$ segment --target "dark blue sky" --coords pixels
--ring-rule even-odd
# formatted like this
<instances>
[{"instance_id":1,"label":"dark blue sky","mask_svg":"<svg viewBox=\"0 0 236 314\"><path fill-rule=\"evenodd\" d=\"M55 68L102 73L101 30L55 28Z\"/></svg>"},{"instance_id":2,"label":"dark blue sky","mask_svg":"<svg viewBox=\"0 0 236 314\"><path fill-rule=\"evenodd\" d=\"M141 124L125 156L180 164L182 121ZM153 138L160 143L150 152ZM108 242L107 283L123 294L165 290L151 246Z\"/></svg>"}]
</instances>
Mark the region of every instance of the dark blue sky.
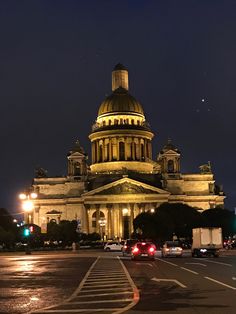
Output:
<instances>
[{"instance_id":1,"label":"dark blue sky","mask_svg":"<svg viewBox=\"0 0 236 314\"><path fill-rule=\"evenodd\" d=\"M227 195L226 207L233 209L236 205L236 169L235 165L236 147L235 143L236 131L235 123L236 109L236 0L184 0L174 1L123 0L118 1L106 0L20 1L0 0L0 139L1 145L0 162L0 207L5 207L13 212L20 211L17 194L31 184L35 167L39 165L48 170L49 176L66 174L66 154L77 138L90 155L90 144L88 137L100 104L107 94L111 93L111 72L116 63L120 62L129 68L130 91L142 104L147 118L155 135L153 142L154 160L169 136L182 152L182 172L198 172L199 165L211 161L217 183L222 184Z\"/></svg>"}]
</instances>

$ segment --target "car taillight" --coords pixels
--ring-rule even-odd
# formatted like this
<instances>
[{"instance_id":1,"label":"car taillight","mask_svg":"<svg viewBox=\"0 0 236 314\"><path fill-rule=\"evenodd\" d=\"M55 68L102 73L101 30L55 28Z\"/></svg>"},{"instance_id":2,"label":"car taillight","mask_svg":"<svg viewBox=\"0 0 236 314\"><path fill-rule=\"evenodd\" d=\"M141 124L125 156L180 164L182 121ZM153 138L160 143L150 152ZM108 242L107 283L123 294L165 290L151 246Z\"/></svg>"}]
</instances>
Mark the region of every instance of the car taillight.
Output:
<instances>
[{"instance_id":1,"label":"car taillight","mask_svg":"<svg viewBox=\"0 0 236 314\"><path fill-rule=\"evenodd\" d=\"M153 253L155 251L153 247L150 247L149 250L150 253Z\"/></svg>"},{"instance_id":2,"label":"car taillight","mask_svg":"<svg viewBox=\"0 0 236 314\"><path fill-rule=\"evenodd\" d=\"M139 251L140 250L136 247L134 247L132 252L134 253L138 253Z\"/></svg>"}]
</instances>

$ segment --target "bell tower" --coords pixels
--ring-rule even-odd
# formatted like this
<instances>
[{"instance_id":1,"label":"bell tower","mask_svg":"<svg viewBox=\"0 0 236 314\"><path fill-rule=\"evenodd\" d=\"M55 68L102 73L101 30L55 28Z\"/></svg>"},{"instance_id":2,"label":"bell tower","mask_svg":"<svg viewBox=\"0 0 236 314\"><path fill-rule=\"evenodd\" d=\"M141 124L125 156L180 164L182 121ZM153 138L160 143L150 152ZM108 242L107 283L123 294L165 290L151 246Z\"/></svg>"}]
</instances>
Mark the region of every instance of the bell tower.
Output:
<instances>
[{"instance_id":1,"label":"bell tower","mask_svg":"<svg viewBox=\"0 0 236 314\"><path fill-rule=\"evenodd\" d=\"M74 179L80 180L84 178L87 174L87 166L86 159L87 161L87 156L84 151L84 150L80 145L79 141L77 140L74 147L69 153L67 156L68 162L68 176L70 177L74 177Z\"/></svg>"},{"instance_id":2,"label":"bell tower","mask_svg":"<svg viewBox=\"0 0 236 314\"><path fill-rule=\"evenodd\" d=\"M167 143L160 152L158 156L157 160L161 166L161 172L163 173L176 174L180 173L180 152L172 143L171 138L170 140L169 138Z\"/></svg>"}]
</instances>

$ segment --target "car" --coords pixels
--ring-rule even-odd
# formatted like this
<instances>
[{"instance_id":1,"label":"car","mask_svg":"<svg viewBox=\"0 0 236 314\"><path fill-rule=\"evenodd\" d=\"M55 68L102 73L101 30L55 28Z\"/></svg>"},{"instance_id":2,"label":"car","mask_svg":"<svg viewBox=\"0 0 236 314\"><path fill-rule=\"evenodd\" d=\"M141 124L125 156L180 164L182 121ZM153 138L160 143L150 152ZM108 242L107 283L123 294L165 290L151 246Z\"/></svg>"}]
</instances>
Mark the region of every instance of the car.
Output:
<instances>
[{"instance_id":1,"label":"car","mask_svg":"<svg viewBox=\"0 0 236 314\"><path fill-rule=\"evenodd\" d=\"M181 257L183 253L183 250L181 246L179 241L166 241L163 246L162 249L162 257L166 257L170 256Z\"/></svg>"},{"instance_id":2,"label":"car","mask_svg":"<svg viewBox=\"0 0 236 314\"><path fill-rule=\"evenodd\" d=\"M136 239L127 239L124 243L123 249L122 250L123 256L131 254L132 249L134 245L138 242L140 241Z\"/></svg>"},{"instance_id":3,"label":"car","mask_svg":"<svg viewBox=\"0 0 236 314\"><path fill-rule=\"evenodd\" d=\"M113 241L111 242L107 242L104 247L104 250L107 251L122 251L123 245L123 243L121 242L117 242Z\"/></svg>"},{"instance_id":4,"label":"car","mask_svg":"<svg viewBox=\"0 0 236 314\"><path fill-rule=\"evenodd\" d=\"M132 260L143 259L148 259L153 260L156 258L154 257L156 249L155 245L151 242L138 242L132 247L131 254L131 258Z\"/></svg>"}]
</instances>

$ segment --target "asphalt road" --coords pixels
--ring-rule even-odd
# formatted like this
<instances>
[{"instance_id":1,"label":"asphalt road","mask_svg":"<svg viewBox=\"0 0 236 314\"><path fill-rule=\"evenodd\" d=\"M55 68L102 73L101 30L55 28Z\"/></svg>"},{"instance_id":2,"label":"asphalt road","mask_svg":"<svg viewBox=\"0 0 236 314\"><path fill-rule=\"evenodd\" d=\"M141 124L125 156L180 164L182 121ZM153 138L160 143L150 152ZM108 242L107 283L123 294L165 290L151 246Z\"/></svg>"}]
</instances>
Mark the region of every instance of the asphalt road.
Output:
<instances>
[{"instance_id":1,"label":"asphalt road","mask_svg":"<svg viewBox=\"0 0 236 314\"><path fill-rule=\"evenodd\" d=\"M77 254L70 253L64 254L50 254L16 255L0 256L0 313L55 313L120 313L124 312L129 314L156 313L191 313L223 313L227 314L235 313L236 305L236 256L221 256L217 258L193 258L188 255L181 258L168 258L164 259L158 256L155 261L132 261L128 258L123 258L120 253L93 252L91 251L85 252L81 251Z\"/></svg>"}]
</instances>

